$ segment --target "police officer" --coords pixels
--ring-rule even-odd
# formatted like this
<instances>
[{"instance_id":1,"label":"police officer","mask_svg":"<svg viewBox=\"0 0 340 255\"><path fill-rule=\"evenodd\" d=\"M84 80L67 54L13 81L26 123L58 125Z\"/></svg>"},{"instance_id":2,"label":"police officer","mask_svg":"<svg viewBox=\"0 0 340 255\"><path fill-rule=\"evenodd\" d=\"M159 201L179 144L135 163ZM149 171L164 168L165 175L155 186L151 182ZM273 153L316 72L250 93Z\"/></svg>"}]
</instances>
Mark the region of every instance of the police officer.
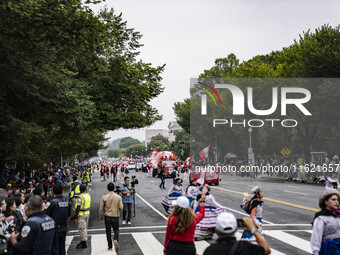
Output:
<instances>
[{"instance_id":1,"label":"police officer","mask_svg":"<svg viewBox=\"0 0 340 255\"><path fill-rule=\"evenodd\" d=\"M49 204L45 210L46 214L52 218L55 222L56 226L56 235L54 243L53 242L52 253L54 255L65 255L66 253L65 247L65 243L67 231L67 225L70 219L71 209L71 205L62 195L62 188L61 184L55 184L53 187L52 194L54 198L51 200Z\"/></svg>"},{"instance_id":2,"label":"police officer","mask_svg":"<svg viewBox=\"0 0 340 255\"><path fill-rule=\"evenodd\" d=\"M80 194L80 183L78 182L77 175L74 175L73 177L73 181L71 185L70 186L69 194L69 198L71 202L71 209L74 216L75 204L76 206L76 201Z\"/></svg>"},{"instance_id":3,"label":"police officer","mask_svg":"<svg viewBox=\"0 0 340 255\"><path fill-rule=\"evenodd\" d=\"M87 236L87 232L89 217L90 215L91 197L88 192L87 194L86 191L86 184L81 184L80 187L80 191L81 193L78 198L76 204L74 223L78 224L78 228L79 234L81 238L81 242L76 246L77 249L86 248L87 248L87 246L86 242L88 238Z\"/></svg>"},{"instance_id":4,"label":"police officer","mask_svg":"<svg viewBox=\"0 0 340 255\"><path fill-rule=\"evenodd\" d=\"M33 195L28 201L28 211L29 217L22 229L21 233L17 233L13 232L10 237L10 240L13 246L11 254L23 254L27 255L34 254L50 254L55 233L55 223L53 219L45 214L43 210L43 200L41 196L37 195Z\"/></svg>"}]
</instances>

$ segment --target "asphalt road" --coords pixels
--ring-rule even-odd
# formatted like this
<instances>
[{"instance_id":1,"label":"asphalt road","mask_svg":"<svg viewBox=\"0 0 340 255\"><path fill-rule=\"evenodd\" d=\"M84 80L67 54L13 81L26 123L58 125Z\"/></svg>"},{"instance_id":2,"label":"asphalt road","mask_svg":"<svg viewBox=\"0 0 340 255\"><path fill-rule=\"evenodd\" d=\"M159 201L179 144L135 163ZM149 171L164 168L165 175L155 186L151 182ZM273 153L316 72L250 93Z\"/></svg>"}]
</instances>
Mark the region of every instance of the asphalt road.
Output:
<instances>
[{"instance_id":1,"label":"asphalt road","mask_svg":"<svg viewBox=\"0 0 340 255\"><path fill-rule=\"evenodd\" d=\"M264 231L265 237L273 250L272 254L311 254L309 243L311 232L311 224L315 211L318 211L318 198L325 188L319 185L277 181L260 178L252 179L248 177L242 177L223 174L219 186L212 186L211 194L213 194L217 202L228 208L228 211L233 212L237 218L243 218L246 214L240 207L244 192L250 192L251 188L257 185L262 185L265 194L264 215ZM117 254L125 255L162 254L162 245L164 241L166 222L166 214L160 202L172 184L172 179L167 179L165 184L166 190L161 190L158 186L161 181L157 178L148 177L146 173L131 171L130 175L136 175L140 183L136 186L136 215L132 219L132 226L121 225L120 232L120 248ZM89 227L89 235L88 248L83 250L76 250L75 246L80 240L76 226L71 222L67 239L68 247L68 254L115 254L115 251L107 251L107 243L105 234L104 223L99 221L98 211L101 197L107 192L106 186L109 181L101 182L99 178L99 173L95 171L90 193L92 198L91 213ZM215 240L195 242L198 253L202 255L203 249ZM117 186L123 183L118 181ZM241 229L237 236L242 234ZM184 182L185 187L189 184Z\"/></svg>"}]
</instances>

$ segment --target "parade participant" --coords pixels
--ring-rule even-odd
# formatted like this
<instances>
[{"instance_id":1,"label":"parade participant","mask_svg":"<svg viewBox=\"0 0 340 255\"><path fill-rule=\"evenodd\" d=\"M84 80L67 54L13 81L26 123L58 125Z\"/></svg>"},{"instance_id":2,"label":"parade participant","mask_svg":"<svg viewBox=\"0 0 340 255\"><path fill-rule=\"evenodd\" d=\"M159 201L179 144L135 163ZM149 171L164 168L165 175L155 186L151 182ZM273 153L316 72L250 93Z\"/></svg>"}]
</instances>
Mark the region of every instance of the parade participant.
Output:
<instances>
[{"instance_id":1,"label":"parade participant","mask_svg":"<svg viewBox=\"0 0 340 255\"><path fill-rule=\"evenodd\" d=\"M102 197L100 204L99 213L99 218L102 222L104 218L105 220L106 235L108 244L108 250L112 249L111 227L114 232L114 242L113 242L116 252L119 248L119 220L120 212L123 208L122 197L118 195L114 192L114 185L112 182L107 185L108 193Z\"/></svg>"},{"instance_id":2,"label":"parade participant","mask_svg":"<svg viewBox=\"0 0 340 255\"><path fill-rule=\"evenodd\" d=\"M136 193L135 188L131 186L130 182L130 178L127 176L125 177L124 178L124 185L121 186L123 207L123 219L122 223L123 225L127 224L130 225L131 223L132 210L133 198L134 200L133 194Z\"/></svg>"},{"instance_id":3,"label":"parade participant","mask_svg":"<svg viewBox=\"0 0 340 255\"><path fill-rule=\"evenodd\" d=\"M194 214L192 210L189 205L189 201L187 197L181 196L175 201L173 201L174 209L169 217L167 226L165 239L164 246L164 255L196 255L196 249L194 243L194 234L196 226L202 219L204 215L205 211L204 202L205 204L205 195L203 194L201 198L201 205L200 210L198 214Z\"/></svg>"},{"instance_id":4,"label":"parade participant","mask_svg":"<svg viewBox=\"0 0 340 255\"><path fill-rule=\"evenodd\" d=\"M324 191L319 200L319 206L322 210L316 213L313 222L313 228L310 243L312 251L314 255L330 255L339 254L340 250L340 218L339 205L340 195L338 191L334 189L328 189Z\"/></svg>"},{"instance_id":5,"label":"parade participant","mask_svg":"<svg viewBox=\"0 0 340 255\"><path fill-rule=\"evenodd\" d=\"M264 201L262 200L264 196L264 193L261 187L262 186L256 186L250 191L254 194L253 196L249 202L249 207L248 211L250 212L250 216L261 235L263 235L262 227L263 207ZM245 230L242 235L241 240L247 241L253 243L253 244L257 244L256 238L255 237L250 231L246 230Z\"/></svg>"},{"instance_id":6,"label":"parade participant","mask_svg":"<svg viewBox=\"0 0 340 255\"><path fill-rule=\"evenodd\" d=\"M271 250L269 245L265 239L258 231L255 226L253 222L250 218L243 218L244 223L246 226L246 230L253 232L256 239L259 245L257 246L245 241L237 241L235 235L237 231L237 221L235 216L231 213L224 212L218 215L216 225L216 232L218 236L216 243L211 245L205 250L203 255L229 255L233 254L252 255L259 255L270 254Z\"/></svg>"},{"instance_id":7,"label":"parade participant","mask_svg":"<svg viewBox=\"0 0 340 255\"><path fill-rule=\"evenodd\" d=\"M161 167L159 175L161 182L162 183L158 186L162 189L166 189L164 185L165 185L165 172L163 167Z\"/></svg>"},{"instance_id":8,"label":"parade participant","mask_svg":"<svg viewBox=\"0 0 340 255\"><path fill-rule=\"evenodd\" d=\"M225 211L224 207L223 207L218 203L216 201L213 195L209 194L211 190L209 186L202 186L198 189L203 193L197 196L196 201L194 207L194 213L198 213L200 209L200 202L202 195L205 195L205 211L204 218L197 224L195 232L195 240L211 239L213 235L214 231L214 229L216 226L216 221L218 214L219 214Z\"/></svg>"},{"instance_id":9,"label":"parade participant","mask_svg":"<svg viewBox=\"0 0 340 255\"><path fill-rule=\"evenodd\" d=\"M170 214L172 211L174 207L172 203L173 201L177 200L177 198L181 196L185 196L185 193L182 184L183 181L182 178L176 178L175 180L175 184L170 188L167 194L161 202L166 212Z\"/></svg>"},{"instance_id":10,"label":"parade participant","mask_svg":"<svg viewBox=\"0 0 340 255\"><path fill-rule=\"evenodd\" d=\"M326 182L325 189L340 189L340 187L338 179L336 178L337 174L335 172L331 174L333 175L328 177L327 176Z\"/></svg>"},{"instance_id":11,"label":"parade participant","mask_svg":"<svg viewBox=\"0 0 340 255\"><path fill-rule=\"evenodd\" d=\"M11 243L13 246L11 254L50 254L51 252L55 231L55 223L53 219L46 215L43 211L43 201L41 197L42 196L34 195L28 200L28 211L29 217L22 229L21 233L12 232L10 239Z\"/></svg>"},{"instance_id":12,"label":"parade participant","mask_svg":"<svg viewBox=\"0 0 340 255\"><path fill-rule=\"evenodd\" d=\"M196 180L192 179L190 179L190 183L186 190L186 193L190 203L190 206L193 207L194 203L199 192L199 188Z\"/></svg>"},{"instance_id":13,"label":"parade participant","mask_svg":"<svg viewBox=\"0 0 340 255\"><path fill-rule=\"evenodd\" d=\"M104 180L104 168L105 167L101 166L100 171L100 175L101 177L100 178L102 183Z\"/></svg>"},{"instance_id":14,"label":"parade participant","mask_svg":"<svg viewBox=\"0 0 340 255\"><path fill-rule=\"evenodd\" d=\"M52 247L52 254L61 255L65 255L66 253L65 246L67 230L67 225L70 219L71 211L71 203L69 202L63 197L62 192L63 192L62 187L60 184L53 185L52 194L54 198L50 202L50 203L46 205L45 212L49 216L55 221L56 227L55 229L56 233L55 232L56 237Z\"/></svg>"},{"instance_id":15,"label":"parade participant","mask_svg":"<svg viewBox=\"0 0 340 255\"><path fill-rule=\"evenodd\" d=\"M81 242L75 247L78 249L83 248L87 248L87 244L86 242L88 238L87 233L88 224L89 220L90 212L91 200L91 196L87 193L86 192L86 185L81 183L80 187L80 191L81 193L78 198L76 204L74 223L78 225L78 229L80 237L81 237Z\"/></svg>"},{"instance_id":16,"label":"parade participant","mask_svg":"<svg viewBox=\"0 0 340 255\"><path fill-rule=\"evenodd\" d=\"M117 170L117 166L112 166L111 169L111 181L114 182L116 181Z\"/></svg>"}]
</instances>

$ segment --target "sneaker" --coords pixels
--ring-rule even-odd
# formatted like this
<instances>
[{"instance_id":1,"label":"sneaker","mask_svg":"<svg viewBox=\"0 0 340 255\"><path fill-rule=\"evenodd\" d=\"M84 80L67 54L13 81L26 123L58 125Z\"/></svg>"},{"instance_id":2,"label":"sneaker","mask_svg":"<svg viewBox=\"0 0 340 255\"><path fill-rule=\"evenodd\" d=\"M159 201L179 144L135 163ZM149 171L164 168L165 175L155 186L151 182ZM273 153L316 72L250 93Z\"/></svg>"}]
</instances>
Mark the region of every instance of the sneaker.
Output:
<instances>
[{"instance_id":1,"label":"sneaker","mask_svg":"<svg viewBox=\"0 0 340 255\"><path fill-rule=\"evenodd\" d=\"M131 225L131 222L126 223L129 225Z\"/></svg>"},{"instance_id":2,"label":"sneaker","mask_svg":"<svg viewBox=\"0 0 340 255\"><path fill-rule=\"evenodd\" d=\"M118 241L116 239L115 241L114 239L113 244L115 248L115 251L118 251L119 247Z\"/></svg>"},{"instance_id":3,"label":"sneaker","mask_svg":"<svg viewBox=\"0 0 340 255\"><path fill-rule=\"evenodd\" d=\"M123 225L126 225L126 221L124 219L122 222Z\"/></svg>"}]
</instances>

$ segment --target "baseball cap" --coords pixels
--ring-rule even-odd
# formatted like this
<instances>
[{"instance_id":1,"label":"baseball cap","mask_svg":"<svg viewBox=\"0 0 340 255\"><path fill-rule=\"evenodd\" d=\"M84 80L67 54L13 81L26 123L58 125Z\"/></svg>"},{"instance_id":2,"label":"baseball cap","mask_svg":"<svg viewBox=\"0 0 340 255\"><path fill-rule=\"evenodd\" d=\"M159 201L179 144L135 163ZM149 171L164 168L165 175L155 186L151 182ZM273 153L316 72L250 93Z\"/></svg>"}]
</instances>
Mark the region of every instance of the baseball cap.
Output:
<instances>
[{"instance_id":1,"label":"baseball cap","mask_svg":"<svg viewBox=\"0 0 340 255\"><path fill-rule=\"evenodd\" d=\"M216 225L217 230L221 233L228 234L235 232L237 228L237 221L235 217L232 213L226 212L222 212L224 213L220 213L217 218Z\"/></svg>"},{"instance_id":2,"label":"baseball cap","mask_svg":"<svg viewBox=\"0 0 340 255\"><path fill-rule=\"evenodd\" d=\"M172 205L177 205L183 208L189 208L189 202L188 198L184 196L180 196L177 200L172 202Z\"/></svg>"}]
</instances>

